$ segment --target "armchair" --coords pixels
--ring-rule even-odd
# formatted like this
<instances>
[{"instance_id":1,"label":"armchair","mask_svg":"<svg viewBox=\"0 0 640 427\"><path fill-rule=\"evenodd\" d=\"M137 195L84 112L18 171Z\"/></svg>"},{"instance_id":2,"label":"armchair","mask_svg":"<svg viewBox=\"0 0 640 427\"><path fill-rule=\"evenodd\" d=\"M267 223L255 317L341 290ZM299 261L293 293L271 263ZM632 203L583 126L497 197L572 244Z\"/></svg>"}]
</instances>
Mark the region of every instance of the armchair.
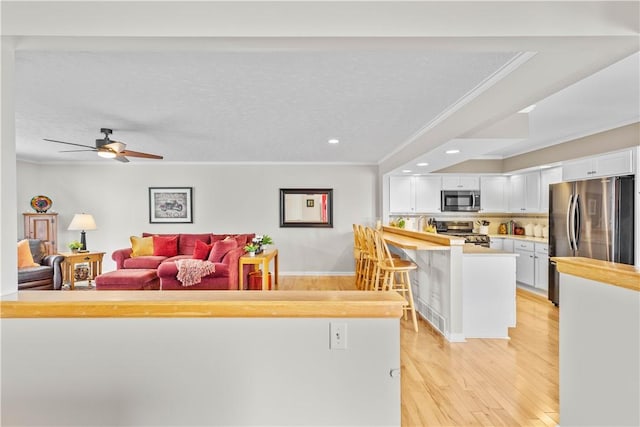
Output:
<instances>
[{"instance_id":1,"label":"armchair","mask_svg":"<svg viewBox=\"0 0 640 427\"><path fill-rule=\"evenodd\" d=\"M63 255L46 255L51 252L47 250L46 243L37 239L29 239L29 247L35 263L40 266L23 268L18 269L18 290L60 290L62 286L62 271L61 264L64 259Z\"/></svg>"}]
</instances>

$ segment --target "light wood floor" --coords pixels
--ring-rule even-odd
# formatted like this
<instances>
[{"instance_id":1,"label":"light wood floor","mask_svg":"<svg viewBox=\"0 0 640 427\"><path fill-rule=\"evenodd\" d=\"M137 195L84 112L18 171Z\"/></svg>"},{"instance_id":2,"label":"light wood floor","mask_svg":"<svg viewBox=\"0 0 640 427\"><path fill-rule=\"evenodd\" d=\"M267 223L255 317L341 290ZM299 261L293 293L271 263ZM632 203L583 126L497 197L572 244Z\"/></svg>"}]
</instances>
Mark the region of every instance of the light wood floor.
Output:
<instances>
[{"instance_id":1,"label":"light wood floor","mask_svg":"<svg viewBox=\"0 0 640 427\"><path fill-rule=\"evenodd\" d=\"M414 332L409 321L401 321L402 407L402 426L510 426L554 426L559 422L558 359L558 309L545 299L517 289L517 327L510 330L510 340L484 339L471 339L464 343L449 343L421 319L418 333ZM303 277L281 276L279 289L354 290L353 277Z\"/></svg>"}]
</instances>

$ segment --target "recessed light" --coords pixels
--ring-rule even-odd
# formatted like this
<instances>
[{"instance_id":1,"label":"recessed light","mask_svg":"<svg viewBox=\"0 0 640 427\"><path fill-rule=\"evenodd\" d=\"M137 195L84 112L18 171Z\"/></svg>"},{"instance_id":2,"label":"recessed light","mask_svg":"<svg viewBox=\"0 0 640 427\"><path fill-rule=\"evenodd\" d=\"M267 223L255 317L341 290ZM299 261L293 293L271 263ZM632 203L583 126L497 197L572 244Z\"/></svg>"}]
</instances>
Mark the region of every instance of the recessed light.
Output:
<instances>
[{"instance_id":1,"label":"recessed light","mask_svg":"<svg viewBox=\"0 0 640 427\"><path fill-rule=\"evenodd\" d=\"M518 113L527 113L531 112L536 108L536 104L533 104L519 111Z\"/></svg>"},{"instance_id":2,"label":"recessed light","mask_svg":"<svg viewBox=\"0 0 640 427\"><path fill-rule=\"evenodd\" d=\"M420 162L422 163L417 163L417 166L422 167L427 166L430 164L426 162Z\"/></svg>"},{"instance_id":3,"label":"recessed light","mask_svg":"<svg viewBox=\"0 0 640 427\"><path fill-rule=\"evenodd\" d=\"M338 144L339 142L339 140L337 139L329 139L328 142L330 144Z\"/></svg>"},{"instance_id":4,"label":"recessed light","mask_svg":"<svg viewBox=\"0 0 640 427\"><path fill-rule=\"evenodd\" d=\"M447 154L456 154L460 152L460 150L456 149L451 149L444 152Z\"/></svg>"},{"instance_id":5,"label":"recessed light","mask_svg":"<svg viewBox=\"0 0 640 427\"><path fill-rule=\"evenodd\" d=\"M406 169L401 171L404 173L410 173L413 171L411 170Z\"/></svg>"}]
</instances>

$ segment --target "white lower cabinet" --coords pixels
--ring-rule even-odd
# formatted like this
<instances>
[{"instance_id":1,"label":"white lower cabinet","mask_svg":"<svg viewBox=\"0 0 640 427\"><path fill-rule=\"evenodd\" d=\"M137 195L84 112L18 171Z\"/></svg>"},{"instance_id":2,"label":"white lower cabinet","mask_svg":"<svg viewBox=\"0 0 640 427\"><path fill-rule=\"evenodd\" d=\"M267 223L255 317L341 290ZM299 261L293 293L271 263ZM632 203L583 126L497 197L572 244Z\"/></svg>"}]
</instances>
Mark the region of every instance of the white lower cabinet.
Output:
<instances>
[{"instance_id":1,"label":"white lower cabinet","mask_svg":"<svg viewBox=\"0 0 640 427\"><path fill-rule=\"evenodd\" d=\"M535 275L534 256L534 243L525 241L516 241L514 245L514 252L519 255L516 259L516 281L530 286L534 286Z\"/></svg>"},{"instance_id":2,"label":"white lower cabinet","mask_svg":"<svg viewBox=\"0 0 640 427\"><path fill-rule=\"evenodd\" d=\"M503 250L504 244L504 240L506 239L498 238L493 238L493 236L490 240L490 248L492 249Z\"/></svg>"},{"instance_id":3,"label":"white lower cabinet","mask_svg":"<svg viewBox=\"0 0 640 427\"><path fill-rule=\"evenodd\" d=\"M535 243L534 262L535 273L534 282L534 287L544 290L548 290L548 245L543 243Z\"/></svg>"},{"instance_id":4,"label":"white lower cabinet","mask_svg":"<svg viewBox=\"0 0 640 427\"><path fill-rule=\"evenodd\" d=\"M510 252L513 253L514 251L514 240L510 239L503 239L503 241L502 246L503 244L502 250L506 252Z\"/></svg>"}]
</instances>

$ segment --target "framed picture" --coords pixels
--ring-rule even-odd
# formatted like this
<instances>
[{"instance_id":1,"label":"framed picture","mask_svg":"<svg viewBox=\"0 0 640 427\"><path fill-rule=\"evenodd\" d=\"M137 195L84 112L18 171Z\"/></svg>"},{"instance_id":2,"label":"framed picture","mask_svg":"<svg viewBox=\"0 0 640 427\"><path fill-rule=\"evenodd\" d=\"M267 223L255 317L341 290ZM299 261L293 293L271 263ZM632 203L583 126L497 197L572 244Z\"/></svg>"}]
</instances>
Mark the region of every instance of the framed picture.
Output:
<instances>
[{"instance_id":1,"label":"framed picture","mask_svg":"<svg viewBox=\"0 0 640 427\"><path fill-rule=\"evenodd\" d=\"M193 223L192 208L192 187L149 187L149 223Z\"/></svg>"},{"instance_id":2,"label":"framed picture","mask_svg":"<svg viewBox=\"0 0 640 427\"><path fill-rule=\"evenodd\" d=\"M333 209L333 189L305 189L280 189L280 227L320 227L333 228L333 217L332 213Z\"/></svg>"}]
</instances>

